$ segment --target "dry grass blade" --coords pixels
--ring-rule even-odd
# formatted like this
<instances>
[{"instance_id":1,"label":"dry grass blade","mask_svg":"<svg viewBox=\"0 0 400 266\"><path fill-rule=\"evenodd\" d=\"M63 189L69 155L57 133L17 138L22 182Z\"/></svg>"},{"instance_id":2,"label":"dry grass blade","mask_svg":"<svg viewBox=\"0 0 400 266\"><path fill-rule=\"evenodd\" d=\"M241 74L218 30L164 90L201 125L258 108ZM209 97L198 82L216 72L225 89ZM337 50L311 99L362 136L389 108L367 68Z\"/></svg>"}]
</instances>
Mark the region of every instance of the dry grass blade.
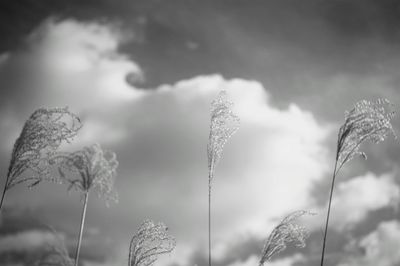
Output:
<instances>
[{"instance_id":1,"label":"dry grass blade","mask_svg":"<svg viewBox=\"0 0 400 266\"><path fill-rule=\"evenodd\" d=\"M69 189L74 189L80 192L84 195L90 191L95 191L99 197L105 197L107 204L110 200L117 202L118 200L117 194L114 189L114 184L116 176L118 164L115 153L110 151L104 151L99 144L94 144L78 151L70 153L60 153L53 157L53 161L57 165L61 180L62 180L69 185Z\"/></svg>"},{"instance_id":2,"label":"dry grass blade","mask_svg":"<svg viewBox=\"0 0 400 266\"><path fill-rule=\"evenodd\" d=\"M275 227L269 236L265 243L264 247L262 251L262 255L260 260L259 265L264 265L265 262L270 260L272 256L281 252L286 248L288 243L294 243L298 247L305 247L306 245L305 241L308 237L309 233L305 227L296 223L297 219L304 215L312 215L313 213L306 211L300 210L302 211L297 211L290 214L283 219L278 226Z\"/></svg>"},{"instance_id":3,"label":"dry grass blade","mask_svg":"<svg viewBox=\"0 0 400 266\"><path fill-rule=\"evenodd\" d=\"M128 266L151 266L157 259L159 255L168 253L172 252L176 245L176 241L172 236L168 234L168 229L166 225L162 223L155 224L152 220L145 220L140 227L137 232L132 238L130 243L129 252L129 262Z\"/></svg>"},{"instance_id":4,"label":"dry grass blade","mask_svg":"<svg viewBox=\"0 0 400 266\"><path fill-rule=\"evenodd\" d=\"M386 137L390 134L396 137L391 122L395 114L391 109L391 105L387 99L380 99L374 102L364 100L357 102L352 110L345 113L345 122L339 130L338 138L336 159L338 168L337 171L346 163L358 155L360 155L366 158L365 153L359 151L360 145L367 141L374 143L378 143L384 141Z\"/></svg>"},{"instance_id":5,"label":"dry grass blade","mask_svg":"<svg viewBox=\"0 0 400 266\"><path fill-rule=\"evenodd\" d=\"M50 109L42 108L35 111L26 122L20 134L14 145L8 171L7 177L6 190L22 182L31 182L30 186L36 185L43 180L49 180L56 181L50 176L49 165L49 159L63 142L70 142L76 135L78 131L82 126L78 117L66 108L54 108ZM34 176L22 178L21 175L21 174L30 169Z\"/></svg>"}]
</instances>

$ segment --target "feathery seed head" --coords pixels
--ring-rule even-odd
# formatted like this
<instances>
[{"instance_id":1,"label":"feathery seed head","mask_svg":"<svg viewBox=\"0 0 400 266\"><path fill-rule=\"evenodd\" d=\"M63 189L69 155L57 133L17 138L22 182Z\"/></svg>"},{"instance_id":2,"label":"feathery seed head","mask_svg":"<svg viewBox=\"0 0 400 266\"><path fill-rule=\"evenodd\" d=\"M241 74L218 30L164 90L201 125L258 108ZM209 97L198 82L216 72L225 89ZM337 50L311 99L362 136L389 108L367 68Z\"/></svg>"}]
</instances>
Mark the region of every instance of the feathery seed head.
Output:
<instances>
[{"instance_id":1,"label":"feathery seed head","mask_svg":"<svg viewBox=\"0 0 400 266\"><path fill-rule=\"evenodd\" d=\"M61 179L65 182L69 184L69 189L75 189L84 194L92 190L96 192L99 197L105 197L107 205L110 200L117 202L118 200L117 194L114 190L114 184L116 176L116 171L118 164L115 153L110 151L103 151L99 144L94 144L78 151L70 153L60 153L53 158L54 162L58 162L58 169Z\"/></svg>"},{"instance_id":2,"label":"feathery seed head","mask_svg":"<svg viewBox=\"0 0 400 266\"><path fill-rule=\"evenodd\" d=\"M50 162L49 159L56 151L63 142L70 142L76 135L78 131L82 126L79 118L66 108L41 108L36 110L25 123L20 135L16 141L13 148L10 164L8 170L8 181L6 185L6 190L20 183L27 182L31 182L30 186L34 186L43 180L57 181L50 175L49 166ZM32 170L33 177L23 178L20 175L27 170Z\"/></svg>"},{"instance_id":3,"label":"feathery seed head","mask_svg":"<svg viewBox=\"0 0 400 266\"><path fill-rule=\"evenodd\" d=\"M132 237L129 250L129 266L151 266L157 259L159 255L169 253L174 249L176 245L176 241L172 236L168 234L168 228L164 223L160 223L156 224L151 220L145 220L141 225L136 234Z\"/></svg>"},{"instance_id":4,"label":"feathery seed head","mask_svg":"<svg viewBox=\"0 0 400 266\"><path fill-rule=\"evenodd\" d=\"M358 155L360 155L366 158L366 154L359 151L360 145L366 141L369 141L373 143L378 143L384 141L387 136L391 134L396 137L395 133L392 126L391 121L395 114L391 109L391 105L389 101L385 99L380 99L374 102L364 100L357 102L352 110L345 113L345 122L341 127L339 131L338 138L336 159L338 166L338 170L346 163Z\"/></svg>"},{"instance_id":5,"label":"feathery seed head","mask_svg":"<svg viewBox=\"0 0 400 266\"><path fill-rule=\"evenodd\" d=\"M224 89L218 95L216 99L212 101L211 106L211 123L210 127L209 140L207 148L208 160L208 166L210 174L210 179L213 176L215 167L218 163L222 155L223 150L224 146L230 137L238 130L240 122L238 116L233 113L232 110L233 103L228 100L227 93Z\"/></svg>"},{"instance_id":6,"label":"feathery seed head","mask_svg":"<svg viewBox=\"0 0 400 266\"><path fill-rule=\"evenodd\" d=\"M266 261L270 260L273 255L277 254L286 249L288 243L294 243L298 247L305 247L306 243L305 242L309 235L309 233L305 227L296 223L297 219L304 215L311 215L315 214L308 211L300 210L302 211L297 211L290 214L283 219L278 226L275 227L269 236L265 243L259 265L263 265Z\"/></svg>"}]
</instances>

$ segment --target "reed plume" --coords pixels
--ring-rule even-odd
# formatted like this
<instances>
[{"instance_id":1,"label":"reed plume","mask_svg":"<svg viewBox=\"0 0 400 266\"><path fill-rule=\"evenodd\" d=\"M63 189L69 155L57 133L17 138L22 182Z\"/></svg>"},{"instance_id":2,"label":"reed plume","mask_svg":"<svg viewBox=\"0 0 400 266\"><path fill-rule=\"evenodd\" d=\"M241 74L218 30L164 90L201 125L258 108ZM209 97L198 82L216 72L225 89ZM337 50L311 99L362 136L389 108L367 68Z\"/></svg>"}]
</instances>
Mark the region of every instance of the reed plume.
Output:
<instances>
[{"instance_id":1,"label":"reed plume","mask_svg":"<svg viewBox=\"0 0 400 266\"><path fill-rule=\"evenodd\" d=\"M89 194L92 190L100 197L105 198L107 206L110 201L118 202L118 196L114 189L114 183L116 176L116 171L118 164L115 153L110 151L103 151L99 144L94 144L81 150L70 153L60 153L52 159L57 163L60 176L63 181L69 184L68 190L74 189L80 192L84 203L82 212L80 229L75 258L75 266L78 265L80 251L83 231Z\"/></svg>"},{"instance_id":2,"label":"reed plume","mask_svg":"<svg viewBox=\"0 0 400 266\"><path fill-rule=\"evenodd\" d=\"M211 199L212 181L214 177L215 168L222 156L223 148L231 136L238 130L240 122L238 116L233 113L232 110L233 103L229 101L225 90L222 90L218 95L216 99L211 102L211 121L209 137L207 149L208 161L208 168L209 172L208 179L208 233L209 244L208 248L209 256L209 266L211 266Z\"/></svg>"},{"instance_id":3,"label":"reed plume","mask_svg":"<svg viewBox=\"0 0 400 266\"><path fill-rule=\"evenodd\" d=\"M159 255L168 253L172 252L176 245L176 241L172 236L168 234L168 227L164 223L160 223L156 224L151 220L145 220L141 225L136 234L132 238L130 244L129 251L129 255L128 266L152 266L157 259Z\"/></svg>"},{"instance_id":4,"label":"reed plume","mask_svg":"<svg viewBox=\"0 0 400 266\"><path fill-rule=\"evenodd\" d=\"M50 174L50 168L51 160L49 160L63 142L70 142L76 135L78 131L82 126L78 117L66 108L40 108L33 112L24 125L20 135L15 142L12 152L7 174L4 188L0 203L0 210L1 210L6 192L14 186L25 182L30 183L29 187L35 186L44 180L57 181L57 179Z\"/></svg>"},{"instance_id":5,"label":"reed plume","mask_svg":"<svg viewBox=\"0 0 400 266\"><path fill-rule=\"evenodd\" d=\"M341 168L347 163L357 156L361 156L365 159L368 159L365 153L360 151L360 145L366 142L379 143L385 140L390 135L396 136L392 126L391 121L395 114L391 109L392 106L388 100L384 99L379 99L373 102L365 100L358 101L352 110L345 113L345 122L339 129L336 152L336 157L331 186L324 234L321 261L320 265L323 266L326 246L327 235L333 191L336 177Z\"/></svg>"},{"instance_id":6,"label":"reed plume","mask_svg":"<svg viewBox=\"0 0 400 266\"><path fill-rule=\"evenodd\" d=\"M305 226L300 225L296 223L297 219L304 215L312 215L314 214L308 211L301 210L292 213L287 216L274 228L269 236L266 241L263 248L260 261L258 266L261 266L271 259L271 257L281 252L286 249L288 243L294 243L295 246L304 248L306 245L305 241L309 237L309 233Z\"/></svg>"}]
</instances>

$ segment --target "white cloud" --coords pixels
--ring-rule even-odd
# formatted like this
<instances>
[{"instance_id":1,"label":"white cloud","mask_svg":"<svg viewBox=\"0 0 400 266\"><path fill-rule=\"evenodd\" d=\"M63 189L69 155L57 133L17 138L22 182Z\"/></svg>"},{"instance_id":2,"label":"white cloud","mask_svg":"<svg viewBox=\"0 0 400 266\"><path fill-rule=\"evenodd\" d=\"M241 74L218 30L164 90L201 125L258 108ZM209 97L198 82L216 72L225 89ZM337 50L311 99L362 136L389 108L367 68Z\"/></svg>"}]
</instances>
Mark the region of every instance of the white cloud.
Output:
<instances>
[{"instance_id":1,"label":"white cloud","mask_svg":"<svg viewBox=\"0 0 400 266\"><path fill-rule=\"evenodd\" d=\"M377 266L375 265L384 266L394 266L399 264L400 262L399 244L400 240L400 225L399 221L392 220L380 223L376 230L371 233L358 241L358 245L363 251L358 255L349 259L345 262L340 264L339 266Z\"/></svg>"},{"instance_id":2,"label":"white cloud","mask_svg":"<svg viewBox=\"0 0 400 266\"><path fill-rule=\"evenodd\" d=\"M67 103L78 110L86 110L91 107L100 106L104 107L116 101L132 100L143 93L131 87L125 78L130 74L134 73L138 76L143 76L140 67L126 56L118 51L120 44L126 41L129 37L129 33L121 31L116 25L91 22L86 23L70 19L70 20L57 21L50 19L30 36L31 48L28 56L35 68L35 74L43 77L43 82L38 84L44 86L40 89L53 94L43 96L57 102Z\"/></svg>"},{"instance_id":3,"label":"white cloud","mask_svg":"<svg viewBox=\"0 0 400 266\"><path fill-rule=\"evenodd\" d=\"M121 44L135 37L129 32L121 30L116 24L91 22L83 22L72 19L62 20L48 19L28 37L28 49L22 52L0 54L0 65L6 68L9 62L10 69L19 71L17 87L12 90L28 90L25 94L30 98L25 100L23 106L12 105L4 108L21 110L28 115L40 106L69 106L71 110L83 117L86 125L81 132L86 141L80 141L85 144L105 138L103 142L112 142L120 140L125 134L120 120L116 119L115 112L110 113L115 107L125 103L129 104L134 100L139 98L146 92L132 86L128 79L139 81L143 79L143 73L139 66L126 55L117 50ZM13 127L2 126L2 131L8 135L17 135L20 128L14 124L23 123L23 118L16 116L9 116L1 119L13 123ZM24 95L15 94L20 98ZM14 99L18 102L22 99ZM114 119L114 123L108 123Z\"/></svg>"},{"instance_id":4,"label":"white cloud","mask_svg":"<svg viewBox=\"0 0 400 266\"><path fill-rule=\"evenodd\" d=\"M130 129L131 139L124 146L133 148L124 149L124 156L129 159L135 179L126 180L123 186L119 188L122 196L119 207L121 211L132 206L130 202L145 202L149 209L165 208L159 216L170 222L170 227L176 230L179 241L177 251L183 246L193 247L201 243L206 243L206 191L207 169L205 149L208 135L210 103L222 87L227 90L230 98L235 104L234 110L241 119L241 127L226 146L221 163L218 167L214 182L212 202L214 254L223 259L227 249L224 245L237 241L237 235L250 233L264 239L275 224L286 214L291 211L308 207L311 201L310 191L315 181L320 180L328 168L326 160L327 151L323 144L330 130L318 124L312 114L293 104L286 109L281 110L273 106L265 89L259 82L240 79L227 80L217 74L211 76L200 76L171 85L165 85L139 101L130 116L130 120L135 122ZM148 211L139 208L137 215L142 216ZM185 218L176 217L175 213L185 213Z\"/></svg>"},{"instance_id":5,"label":"white cloud","mask_svg":"<svg viewBox=\"0 0 400 266\"><path fill-rule=\"evenodd\" d=\"M342 229L346 227L350 227L364 220L367 216L369 212L390 206L396 206L400 200L400 189L396 184L393 177L393 174L384 174L381 176L377 176L371 173L368 173L363 176L359 176L338 184L335 190L333 198L331 222L332 226Z\"/></svg>"}]
</instances>

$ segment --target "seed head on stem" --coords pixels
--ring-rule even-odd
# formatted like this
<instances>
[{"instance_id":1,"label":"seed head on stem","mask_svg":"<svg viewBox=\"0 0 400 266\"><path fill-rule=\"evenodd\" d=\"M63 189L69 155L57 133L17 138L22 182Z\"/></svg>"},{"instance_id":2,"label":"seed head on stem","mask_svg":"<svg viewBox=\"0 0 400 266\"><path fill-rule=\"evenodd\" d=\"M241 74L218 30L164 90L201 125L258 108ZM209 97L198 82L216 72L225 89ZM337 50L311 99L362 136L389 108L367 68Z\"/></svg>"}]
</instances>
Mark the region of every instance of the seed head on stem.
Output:
<instances>
[{"instance_id":1,"label":"seed head on stem","mask_svg":"<svg viewBox=\"0 0 400 266\"><path fill-rule=\"evenodd\" d=\"M67 107L65 108L41 108L36 110L25 123L20 135L15 142L8 170L6 186L5 191L20 183L29 182L29 187L34 186L44 180L57 181L59 180L50 174L50 160L49 160L63 142L69 143L77 134L82 125L78 117L69 111ZM28 170L32 176L24 177L22 174Z\"/></svg>"},{"instance_id":2,"label":"seed head on stem","mask_svg":"<svg viewBox=\"0 0 400 266\"><path fill-rule=\"evenodd\" d=\"M237 115L233 113L232 109L233 103L228 100L227 93L225 90L222 90L217 97L211 104L211 122L210 127L209 140L207 148L208 160L208 165L210 176L211 182L214 175L214 170L221 158L224 146L233 134L237 131L239 127L240 121Z\"/></svg>"},{"instance_id":3,"label":"seed head on stem","mask_svg":"<svg viewBox=\"0 0 400 266\"><path fill-rule=\"evenodd\" d=\"M168 253L172 252L176 245L176 241L172 236L168 234L168 228L165 224L160 222L156 224L151 220L145 220L141 225L136 234L132 238L130 243L129 254L129 262L128 266L152 266L157 259L159 255Z\"/></svg>"},{"instance_id":4,"label":"seed head on stem","mask_svg":"<svg viewBox=\"0 0 400 266\"><path fill-rule=\"evenodd\" d=\"M360 151L359 149L362 143L369 141L373 143L379 143L385 140L388 135L396 136L392 126L391 121L396 113L390 110L392 106L388 100L384 99L380 99L373 102L365 100L358 101L352 110L345 112L345 122L341 127L338 134L337 151L336 156L337 166L336 173L340 170L342 166L358 155L367 158L365 153Z\"/></svg>"},{"instance_id":5,"label":"seed head on stem","mask_svg":"<svg viewBox=\"0 0 400 266\"><path fill-rule=\"evenodd\" d=\"M286 249L288 243L294 243L295 246L304 248L303 247L307 246L305 242L309 235L309 233L305 226L300 225L296 223L297 219L305 215L311 215L315 214L308 211L301 210L292 213L285 217L273 230L266 241L264 246L259 264L261 266L271 259L272 256L281 252Z\"/></svg>"},{"instance_id":6,"label":"seed head on stem","mask_svg":"<svg viewBox=\"0 0 400 266\"><path fill-rule=\"evenodd\" d=\"M83 195L93 190L100 197L105 198L107 204L111 201L118 202L118 196L114 189L114 184L116 176L116 171L118 164L115 153L110 151L104 151L99 144L94 144L80 150L70 153L60 153L53 157L54 162L58 167L58 171L62 180L69 185L68 190L74 189L82 193Z\"/></svg>"}]
</instances>

